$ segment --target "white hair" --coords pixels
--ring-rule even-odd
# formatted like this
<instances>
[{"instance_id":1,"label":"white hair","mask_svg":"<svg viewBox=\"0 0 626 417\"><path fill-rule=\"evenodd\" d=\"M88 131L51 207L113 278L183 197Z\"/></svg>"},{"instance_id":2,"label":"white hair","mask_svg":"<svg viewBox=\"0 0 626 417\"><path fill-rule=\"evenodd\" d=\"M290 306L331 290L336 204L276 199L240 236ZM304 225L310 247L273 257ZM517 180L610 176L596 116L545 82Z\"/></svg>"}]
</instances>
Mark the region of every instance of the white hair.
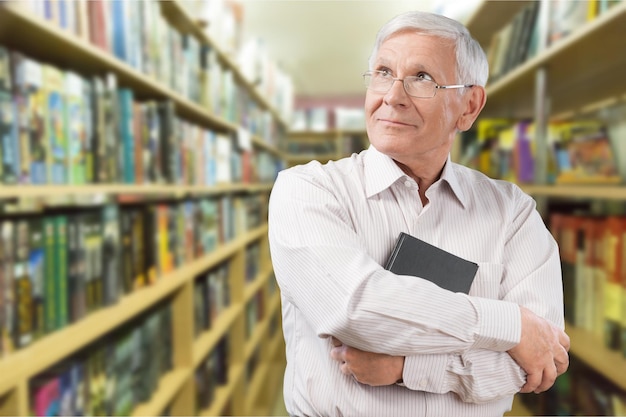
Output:
<instances>
[{"instance_id":1,"label":"white hair","mask_svg":"<svg viewBox=\"0 0 626 417\"><path fill-rule=\"evenodd\" d=\"M411 11L398 15L388 22L379 30L374 47L369 59L369 69L373 69L375 59L381 44L392 35L402 31L414 31L452 40L455 44L457 83L485 86L489 73L488 61L483 50L479 44L471 35L465 26L455 20L436 14L418 11Z\"/></svg>"}]
</instances>

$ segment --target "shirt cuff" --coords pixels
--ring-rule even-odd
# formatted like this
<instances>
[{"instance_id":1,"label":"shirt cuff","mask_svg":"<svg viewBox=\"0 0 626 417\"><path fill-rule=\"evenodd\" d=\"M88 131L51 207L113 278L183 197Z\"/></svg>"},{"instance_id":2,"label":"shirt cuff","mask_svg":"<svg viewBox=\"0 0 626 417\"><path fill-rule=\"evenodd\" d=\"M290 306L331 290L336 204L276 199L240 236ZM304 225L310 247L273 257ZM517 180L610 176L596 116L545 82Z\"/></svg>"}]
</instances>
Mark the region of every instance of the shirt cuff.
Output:
<instances>
[{"instance_id":1,"label":"shirt cuff","mask_svg":"<svg viewBox=\"0 0 626 417\"><path fill-rule=\"evenodd\" d=\"M402 384L409 389L419 391L424 391L434 393L441 393L444 386L445 379L449 358L449 354L428 354L424 355L418 355L405 357L403 372Z\"/></svg>"},{"instance_id":2,"label":"shirt cuff","mask_svg":"<svg viewBox=\"0 0 626 417\"><path fill-rule=\"evenodd\" d=\"M474 344L472 348L480 348L504 352L514 347L520 342L521 336L521 316L520 307L514 303L484 298L473 297L471 299L477 311L478 317L478 332Z\"/></svg>"}]
</instances>

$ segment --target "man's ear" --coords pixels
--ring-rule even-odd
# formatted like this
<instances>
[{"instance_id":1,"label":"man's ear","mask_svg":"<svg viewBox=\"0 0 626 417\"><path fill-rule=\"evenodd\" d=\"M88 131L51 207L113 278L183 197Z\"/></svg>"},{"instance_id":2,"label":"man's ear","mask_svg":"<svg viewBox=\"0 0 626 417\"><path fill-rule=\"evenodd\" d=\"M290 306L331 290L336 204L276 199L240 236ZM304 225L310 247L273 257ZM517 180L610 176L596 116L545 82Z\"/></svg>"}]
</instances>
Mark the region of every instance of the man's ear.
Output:
<instances>
[{"instance_id":1,"label":"man's ear","mask_svg":"<svg viewBox=\"0 0 626 417\"><path fill-rule=\"evenodd\" d=\"M465 106L465 110L458 119L456 126L459 131L465 131L469 130L483 108L486 102L486 93L484 87L476 85L469 88L471 90L464 94L462 99Z\"/></svg>"}]
</instances>

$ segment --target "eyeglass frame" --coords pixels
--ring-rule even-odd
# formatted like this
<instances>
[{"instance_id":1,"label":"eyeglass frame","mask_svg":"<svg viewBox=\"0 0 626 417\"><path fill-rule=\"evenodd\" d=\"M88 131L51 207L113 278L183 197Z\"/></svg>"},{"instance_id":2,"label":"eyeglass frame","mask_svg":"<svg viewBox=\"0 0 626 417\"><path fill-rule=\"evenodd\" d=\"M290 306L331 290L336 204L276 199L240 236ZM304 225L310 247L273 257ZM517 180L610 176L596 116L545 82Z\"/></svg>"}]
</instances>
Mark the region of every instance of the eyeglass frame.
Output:
<instances>
[{"instance_id":1,"label":"eyeglass frame","mask_svg":"<svg viewBox=\"0 0 626 417\"><path fill-rule=\"evenodd\" d=\"M475 86L475 84L464 84L444 85L440 85L432 80L422 79L416 76L408 76L404 78L398 78L390 76L391 83L386 91L378 91L370 89L369 85L365 85L366 89L373 91L373 92L384 93L386 94L392 88L394 81L402 81L403 88L406 94L411 97L418 98L431 98L435 97L438 89L449 89L470 88ZM434 84L434 92L432 96L417 96L410 94L407 90L405 82L406 78L427 81ZM361 75L363 76L365 81L366 76L372 77L374 73L378 73L385 74L385 71L372 70L374 71L367 71Z\"/></svg>"}]
</instances>

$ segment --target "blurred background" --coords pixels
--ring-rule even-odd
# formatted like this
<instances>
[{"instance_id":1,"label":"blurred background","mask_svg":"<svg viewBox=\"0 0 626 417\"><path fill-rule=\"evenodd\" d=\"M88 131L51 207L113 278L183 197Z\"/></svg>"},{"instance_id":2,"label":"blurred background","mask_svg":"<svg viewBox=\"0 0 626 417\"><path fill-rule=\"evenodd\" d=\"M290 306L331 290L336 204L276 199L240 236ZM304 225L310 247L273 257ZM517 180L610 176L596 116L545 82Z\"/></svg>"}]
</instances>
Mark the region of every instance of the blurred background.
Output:
<instances>
[{"instance_id":1,"label":"blurred background","mask_svg":"<svg viewBox=\"0 0 626 417\"><path fill-rule=\"evenodd\" d=\"M458 134L451 158L495 178L514 182L531 195L561 250L566 326L572 342L570 370L544 395L517 395L510 415L626 415L626 188L622 185L626 169L626 3L616 0L461 1L111 0L17 0L0 2L0 376L0 415L286 415L281 394L285 360L279 297L267 244L267 202L278 171L314 160L325 162L345 157L369 147L364 118L362 78L378 29L398 13L417 9L442 14L463 22L485 51L490 67L487 105L470 131Z\"/></svg>"}]
</instances>

